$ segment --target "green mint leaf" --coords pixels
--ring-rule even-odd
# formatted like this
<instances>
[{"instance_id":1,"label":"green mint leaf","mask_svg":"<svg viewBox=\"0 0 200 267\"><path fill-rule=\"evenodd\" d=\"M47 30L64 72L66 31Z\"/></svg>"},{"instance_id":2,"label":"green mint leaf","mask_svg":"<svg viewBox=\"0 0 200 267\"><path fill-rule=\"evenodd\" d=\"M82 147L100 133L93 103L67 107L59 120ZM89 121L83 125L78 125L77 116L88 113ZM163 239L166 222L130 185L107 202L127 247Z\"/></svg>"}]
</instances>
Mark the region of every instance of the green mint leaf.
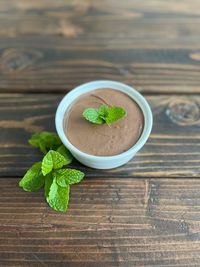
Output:
<instances>
[{"instance_id":1,"label":"green mint leaf","mask_svg":"<svg viewBox=\"0 0 200 267\"><path fill-rule=\"evenodd\" d=\"M98 112L101 118L103 118L105 121L105 119L107 116L109 111L109 107L106 105L105 104L101 105L98 109Z\"/></svg>"},{"instance_id":2,"label":"green mint leaf","mask_svg":"<svg viewBox=\"0 0 200 267\"><path fill-rule=\"evenodd\" d=\"M46 175L45 178L45 184L44 189L45 193L44 191L45 194L46 199L48 197L51 185L52 185L53 179L52 173L50 173Z\"/></svg>"},{"instance_id":3,"label":"green mint leaf","mask_svg":"<svg viewBox=\"0 0 200 267\"><path fill-rule=\"evenodd\" d=\"M19 185L21 187L26 191L30 191L31 192L39 190L44 184L44 176L42 175L41 168L41 162L38 162L33 165L32 166L26 173L22 179L20 180Z\"/></svg>"},{"instance_id":4,"label":"green mint leaf","mask_svg":"<svg viewBox=\"0 0 200 267\"><path fill-rule=\"evenodd\" d=\"M92 108L88 108L84 110L83 114L82 114L85 119L92 123L97 124L103 124L104 122L104 121L100 116L98 112L98 109Z\"/></svg>"},{"instance_id":5,"label":"green mint leaf","mask_svg":"<svg viewBox=\"0 0 200 267\"><path fill-rule=\"evenodd\" d=\"M66 164L70 164L72 162L73 158L73 157L69 150L63 145L62 145L57 149L57 153L58 152L65 157L65 158L67 162Z\"/></svg>"},{"instance_id":6,"label":"green mint leaf","mask_svg":"<svg viewBox=\"0 0 200 267\"><path fill-rule=\"evenodd\" d=\"M67 187L65 186L70 185L78 183L84 178L84 173L75 169L58 169L60 170L56 170L53 174L54 178L56 178L56 181L58 185L62 187Z\"/></svg>"},{"instance_id":7,"label":"green mint leaf","mask_svg":"<svg viewBox=\"0 0 200 267\"><path fill-rule=\"evenodd\" d=\"M111 124L121 119L125 116L126 116L126 112L123 108L115 106L113 106L109 108L108 113L105 119L105 120L107 124Z\"/></svg>"},{"instance_id":8,"label":"green mint leaf","mask_svg":"<svg viewBox=\"0 0 200 267\"><path fill-rule=\"evenodd\" d=\"M67 165L67 161L63 155L62 155L58 152L51 150L44 156L44 157L42 161L42 173L44 176L49 173L54 169L58 169L63 167L66 163Z\"/></svg>"},{"instance_id":9,"label":"green mint leaf","mask_svg":"<svg viewBox=\"0 0 200 267\"><path fill-rule=\"evenodd\" d=\"M30 140L29 139L29 144L31 144L33 146L39 148L45 155L50 149L55 150L62 144L61 141L57 135L53 133L44 131L42 132L33 134Z\"/></svg>"},{"instance_id":10,"label":"green mint leaf","mask_svg":"<svg viewBox=\"0 0 200 267\"><path fill-rule=\"evenodd\" d=\"M69 195L70 187L68 184L66 187L62 187L58 185L55 178L54 178L53 182L51 185L49 193L47 199L47 201L52 208L57 211L65 212L67 210L69 199Z\"/></svg>"}]
</instances>

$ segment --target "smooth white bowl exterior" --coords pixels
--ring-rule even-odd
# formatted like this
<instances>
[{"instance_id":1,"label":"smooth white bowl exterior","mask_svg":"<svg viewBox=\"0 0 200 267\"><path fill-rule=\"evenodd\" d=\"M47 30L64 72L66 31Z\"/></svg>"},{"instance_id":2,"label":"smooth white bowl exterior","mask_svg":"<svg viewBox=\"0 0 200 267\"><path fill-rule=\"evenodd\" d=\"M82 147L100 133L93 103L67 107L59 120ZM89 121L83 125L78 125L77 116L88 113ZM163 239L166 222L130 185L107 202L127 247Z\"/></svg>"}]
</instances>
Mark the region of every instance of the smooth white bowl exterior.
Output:
<instances>
[{"instance_id":1,"label":"smooth white bowl exterior","mask_svg":"<svg viewBox=\"0 0 200 267\"><path fill-rule=\"evenodd\" d=\"M152 113L148 103L142 95L138 93L135 89L125 84L113 81L103 80L101 81L95 81L83 84L77 87L68 93L62 100L57 108L55 120L56 128L58 134L63 143L70 151L76 159L86 166L98 169L110 169L118 167L128 162L134 156L136 152L140 150L147 140L150 134L152 127ZM125 152L117 155L111 156L96 156L90 155L81 151L71 144L65 135L63 126L64 122L64 116L66 111L75 100L81 95L97 89L101 89L103 88L109 88L121 91L125 93L131 97L140 107L143 112L144 118L144 128L142 133L139 139L135 145Z\"/></svg>"}]
</instances>

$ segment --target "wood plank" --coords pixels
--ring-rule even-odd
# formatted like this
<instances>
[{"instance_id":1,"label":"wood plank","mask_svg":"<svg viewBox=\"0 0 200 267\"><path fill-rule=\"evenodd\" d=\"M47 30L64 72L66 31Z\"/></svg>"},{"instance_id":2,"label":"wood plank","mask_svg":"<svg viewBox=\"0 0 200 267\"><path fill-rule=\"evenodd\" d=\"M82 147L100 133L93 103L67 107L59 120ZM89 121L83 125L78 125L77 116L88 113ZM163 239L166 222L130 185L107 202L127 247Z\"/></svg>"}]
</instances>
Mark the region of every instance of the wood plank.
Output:
<instances>
[{"instance_id":1,"label":"wood plank","mask_svg":"<svg viewBox=\"0 0 200 267\"><path fill-rule=\"evenodd\" d=\"M87 168L75 162L72 166L76 166L84 171L88 177L172 177L200 177L200 154L199 149L200 131L199 124L200 112L199 108L200 104L200 96L195 95L191 96L179 96L175 95L167 96L162 96L146 96L152 108L154 116L154 124L151 136L144 148L126 165L116 169L108 171L99 171ZM57 106L63 95L49 94L1 94L0 101L0 149L0 176L19 176L23 175L27 168L37 161L41 160L41 155L38 151L26 143L32 133L44 130L54 131L54 117Z\"/></svg>"},{"instance_id":2,"label":"wood plank","mask_svg":"<svg viewBox=\"0 0 200 267\"><path fill-rule=\"evenodd\" d=\"M46 1L20 1L14 0L10 1L2 0L0 4L0 41L1 45L0 54L0 92L64 92L83 82L99 79L108 79L117 80L134 85L140 92L167 93L171 92L200 93L199 81L200 39L200 19L199 14L200 4L198 0L186 1L150 1L152 2L130 0L120 1L107 0L101 1L65 1L61 0L47 5Z\"/></svg>"},{"instance_id":3,"label":"wood plank","mask_svg":"<svg viewBox=\"0 0 200 267\"><path fill-rule=\"evenodd\" d=\"M150 49L171 48L190 49L199 48L199 28L200 20L199 16L192 13L190 15L182 14L145 12L145 13L130 11L129 15L126 12L118 14L113 13L113 10L106 12L96 10L95 7L86 14L73 14L73 18L67 16L63 16L61 9L56 16L52 16L49 11L31 10L20 12L0 12L0 38L14 38L21 37L23 41L30 37L45 37L46 42L54 37L58 47L73 49L81 48L85 50L91 49L98 50L102 47L114 50L116 49L135 48L139 49L143 48ZM45 44L39 44L42 46Z\"/></svg>"},{"instance_id":4,"label":"wood plank","mask_svg":"<svg viewBox=\"0 0 200 267\"><path fill-rule=\"evenodd\" d=\"M1 178L0 213L0 266L63 266L76 267L83 266L87 267L116 266L200 266L199 254L200 246L200 238L199 234L200 228L200 180L194 179L123 179L114 178L88 179L71 188L71 195L68 213L58 213L51 210L44 201L43 192L31 193L22 191L18 186L18 179L14 178L6 179Z\"/></svg>"},{"instance_id":5,"label":"wood plank","mask_svg":"<svg viewBox=\"0 0 200 267\"><path fill-rule=\"evenodd\" d=\"M6 36L11 37L27 35L59 35L65 37L79 40L90 45L95 43L97 45L105 44L109 45L120 46L120 43L128 44L132 47L136 46L140 48L141 44L148 47L166 47L170 44L177 47L196 47L199 30L198 24L200 23L199 14L200 5L198 0L193 0L192 3L187 1L167 1L151 1L151 3L132 0L126 0L121 3L120 1L106 0L100 2L96 1L58 1L47 5L45 1L36 2L30 1L15 1L1 1L0 6L0 36Z\"/></svg>"},{"instance_id":6,"label":"wood plank","mask_svg":"<svg viewBox=\"0 0 200 267\"><path fill-rule=\"evenodd\" d=\"M115 80L126 83L134 87L139 91L145 93L199 93L200 89L199 85L200 81L200 68L199 61L200 55L192 50L149 50L141 49L109 50L103 49L99 51L70 50L66 49L65 50L55 47L51 49L37 47L27 48L26 43L20 39L18 46L25 46L25 48L8 48L13 45L13 40L4 44L7 48L2 50L0 61L1 68L0 77L0 93L13 92L48 92L66 92L78 85L88 81L105 79L110 80ZM38 42L37 46L42 42L40 38L35 38L28 41L33 47L33 42Z\"/></svg>"}]
</instances>

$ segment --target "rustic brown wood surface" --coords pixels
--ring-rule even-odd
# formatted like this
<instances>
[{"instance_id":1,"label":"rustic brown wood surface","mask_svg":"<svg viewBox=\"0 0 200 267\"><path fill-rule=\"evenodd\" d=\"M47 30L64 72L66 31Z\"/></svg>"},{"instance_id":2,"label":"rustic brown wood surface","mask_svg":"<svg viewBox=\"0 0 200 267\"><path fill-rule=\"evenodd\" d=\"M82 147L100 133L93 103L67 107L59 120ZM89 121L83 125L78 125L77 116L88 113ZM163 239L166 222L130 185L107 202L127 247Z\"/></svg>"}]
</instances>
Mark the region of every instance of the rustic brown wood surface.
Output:
<instances>
[{"instance_id":1,"label":"rustic brown wood surface","mask_svg":"<svg viewBox=\"0 0 200 267\"><path fill-rule=\"evenodd\" d=\"M138 1L128 0L121 1L107 0L95 1L89 0L69 1L63 0L48 4L46 0L40 1L14 0L10 1L0 0L0 41L1 45L0 56L1 71L0 76L0 92L18 91L41 92L59 92L69 90L74 86L87 81L98 79L110 79L122 81L135 86L139 91L164 93L175 92L195 93L200 92L200 67L199 63L200 59L199 45L200 41L200 0L167 1L163 0Z\"/></svg>"},{"instance_id":2,"label":"rustic brown wood surface","mask_svg":"<svg viewBox=\"0 0 200 267\"><path fill-rule=\"evenodd\" d=\"M199 232L200 226L200 180L186 179L123 179L119 178L105 179L86 179L82 183L71 188L71 198L68 214L56 213L46 206L42 192L32 193L25 193L19 189L15 178L5 179L1 178L0 213L1 234L0 239L0 252L1 266L66 266L79 267L86 266L90 267L113 266L127 267L138 266L200 266L199 252L200 248Z\"/></svg>"},{"instance_id":3,"label":"rustic brown wood surface","mask_svg":"<svg viewBox=\"0 0 200 267\"><path fill-rule=\"evenodd\" d=\"M96 267L191 266L200 266L200 94L200 0L151 0L147 1L127 0L120 1L108 0L58 0L54 1L12 0L0 0L0 202L0 267L44 267ZM154 124L151 136L144 148L125 166L111 171L98 171L87 168L76 162L72 163L86 173L86 179L81 183L72 187L68 213L58 213L51 210L45 202L42 192L28 193L21 190L18 186L18 181L28 167L41 157L39 152L28 145L27 141L32 133L43 130L54 130L54 116L56 108L63 95L75 86L84 82L98 79L110 79L128 83L144 94L151 106L154 116Z\"/></svg>"}]
</instances>

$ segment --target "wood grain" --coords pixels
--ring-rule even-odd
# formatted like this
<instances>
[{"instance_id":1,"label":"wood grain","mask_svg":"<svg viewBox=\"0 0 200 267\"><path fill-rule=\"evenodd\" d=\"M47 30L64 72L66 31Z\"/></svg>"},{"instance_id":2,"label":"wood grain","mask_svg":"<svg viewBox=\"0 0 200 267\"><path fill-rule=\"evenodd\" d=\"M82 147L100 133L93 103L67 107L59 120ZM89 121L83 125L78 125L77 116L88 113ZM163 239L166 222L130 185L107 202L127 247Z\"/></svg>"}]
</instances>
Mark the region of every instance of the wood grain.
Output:
<instances>
[{"instance_id":1,"label":"wood grain","mask_svg":"<svg viewBox=\"0 0 200 267\"><path fill-rule=\"evenodd\" d=\"M87 267L116 266L200 266L199 256L200 244L200 238L199 234L200 228L200 181L196 179L181 179L177 180L159 179L120 179L114 178L86 179L78 185L72 187L69 209L67 213L56 213L50 209L44 201L42 192L30 193L22 191L17 185L18 179L1 179L0 212L0 266L7 266L83 266Z\"/></svg>"},{"instance_id":2,"label":"wood grain","mask_svg":"<svg viewBox=\"0 0 200 267\"><path fill-rule=\"evenodd\" d=\"M121 1L109 0L94 1L90 0L58 0L54 1L0 0L0 7L0 193L0 267L141 267L148 266L179 267L200 266L200 180L200 176L200 21L200 0L152 0L148 1L126 0ZM108 79L120 81L132 85L146 96L152 108L154 116L154 124L151 136L144 148L126 165L118 169L107 171L97 171L83 166L76 162L72 164L85 172L87 177L82 183L72 187L68 213L57 213L50 209L44 200L43 192L29 193L22 191L18 185L19 179L31 164L41 159L41 154L35 149L30 147L27 142L32 133L44 130L54 131L54 117L57 105L65 93L82 83L99 79Z\"/></svg>"},{"instance_id":3,"label":"wood grain","mask_svg":"<svg viewBox=\"0 0 200 267\"><path fill-rule=\"evenodd\" d=\"M144 148L139 152L133 160L123 167L108 171L97 171L83 166L77 163L73 163L84 171L88 177L98 176L125 177L200 177L200 165L199 138L200 130L199 126L200 122L200 96L182 96L172 95L170 96L146 96L152 108L154 117L154 124L151 136ZM23 175L27 168L37 161L41 159L41 154L27 143L32 133L44 130L55 131L54 124L54 119L56 108L63 95L49 94L1 94L0 103L1 116L0 121L0 159L0 176L10 176Z\"/></svg>"},{"instance_id":4,"label":"wood grain","mask_svg":"<svg viewBox=\"0 0 200 267\"><path fill-rule=\"evenodd\" d=\"M27 92L31 93L42 92L51 93L66 92L83 83L94 80L114 80L126 83L134 87L139 91L145 93L200 93L199 84L200 80L199 76L200 70L198 57L200 56L191 50L161 50L157 51L137 50L129 49L123 50L109 51L105 50L96 52L97 51L64 51L58 48L54 49L43 49L39 48L35 49L7 48L2 51L0 58L1 71L0 74L0 92ZM38 38L37 42L41 42Z\"/></svg>"},{"instance_id":5,"label":"wood grain","mask_svg":"<svg viewBox=\"0 0 200 267\"><path fill-rule=\"evenodd\" d=\"M134 86L140 91L147 93L183 93L199 93L200 51L200 19L199 14L200 4L198 0L186 1L167 1L163 0L155 1L138 1L134 0L116 1L111 0L97 1L59 1L49 4L45 1L20 1L14 0L10 1L2 0L0 4L0 92L63 92L71 89L77 85L90 80L103 79L119 80Z\"/></svg>"}]
</instances>

